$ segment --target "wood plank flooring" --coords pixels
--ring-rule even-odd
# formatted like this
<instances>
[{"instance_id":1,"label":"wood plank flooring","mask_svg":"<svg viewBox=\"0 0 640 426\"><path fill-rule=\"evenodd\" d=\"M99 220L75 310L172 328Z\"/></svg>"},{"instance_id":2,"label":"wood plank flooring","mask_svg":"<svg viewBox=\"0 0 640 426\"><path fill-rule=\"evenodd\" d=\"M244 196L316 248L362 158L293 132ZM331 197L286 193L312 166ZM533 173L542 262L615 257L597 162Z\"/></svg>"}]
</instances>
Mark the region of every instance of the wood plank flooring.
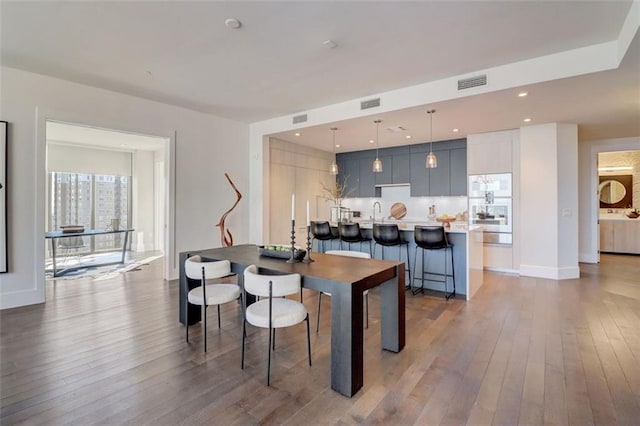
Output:
<instances>
[{"instance_id":1,"label":"wood plank flooring","mask_svg":"<svg viewBox=\"0 0 640 426\"><path fill-rule=\"evenodd\" d=\"M245 370L240 370L241 312L235 303L222 307L222 328L218 330L215 310L210 310L209 352L203 355L200 325L190 328L190 344L184 342L184 328L177 321L177 282L163 282L160 261L110 280L70 280L47 283L47 304L1 311L0 316L0 423L37 425L196 424L394 424L508 425L523 424L640 424L640 256L603 255L601 265L581 265L581 279L560 282L486 272L484 285L471 302L428 296L407 296L407 345L400 355L380 350L379 297L375 290L370 295L370 326L365 332L365 386L351 400L330 390L330 298L325 298L320 333L312 333L313 367L307 367L305 325L277 331L277 347L272 359L272 387L266 387L266 332L249 328ZM305 301L314 322L318 296L305 290Z\"/></svg>"}]
</instances>

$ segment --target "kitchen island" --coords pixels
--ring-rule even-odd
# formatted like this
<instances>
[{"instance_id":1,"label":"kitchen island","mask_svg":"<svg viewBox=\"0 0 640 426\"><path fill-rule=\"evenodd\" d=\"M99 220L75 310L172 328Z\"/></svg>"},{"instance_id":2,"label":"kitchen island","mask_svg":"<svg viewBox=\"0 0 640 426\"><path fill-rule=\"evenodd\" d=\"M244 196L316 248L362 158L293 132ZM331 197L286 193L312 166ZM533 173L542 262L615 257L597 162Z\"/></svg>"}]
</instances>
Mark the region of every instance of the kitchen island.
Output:
<instances>
[{"instance_id":1,"label":"kitchen island","mask_svg":"<svg viewBox=\"0 0 640 426\"><path fill-rule=\"evenodd\" d=\"M451 229L446 230L448 240L453 246L454 267L456 282L456 294L469 300L483 284L483 234L481 226L460 227L452 225ZM422 257L419 249L417 257L414 236L414 226L440 226L442 223L434 222L406 221L392 221L386 220L375 223L394 223L398 225L402 240L409 241L409 257L411 273L415 270L419 273L422 269ZM425 251L425 264L426 270L436 273L444 273L445 267L445 250L435 250L433 251ZM373 225L372 221L359 221L363 235L372 239L372 247L374 243L372 233ZM444 283L424 281L424 288L429 290L444 291ZM398 247L385 247L385 259L398 259ZM362 248L357 244L352 244L352 249L362 251L368 251L368 243L363 243ZM380 259L382 254L381 246L378 245L373 256ZM453 285L452 278L448 276L447 287L448 291L452 291ZM437 280L443 279L435 275L426 274L424 278L433 278ZM447 268L451 272L450 258L447 253ZM413 280L412 286L420 287L420 281ZM402 260L405 260L406 252L402 246ZM333 248L338 248L339 242L333 242ZM414 259L417 259L417 265L414 265ZM337 229L337 224L331 224Z\"/></svg>"}]
</instances>

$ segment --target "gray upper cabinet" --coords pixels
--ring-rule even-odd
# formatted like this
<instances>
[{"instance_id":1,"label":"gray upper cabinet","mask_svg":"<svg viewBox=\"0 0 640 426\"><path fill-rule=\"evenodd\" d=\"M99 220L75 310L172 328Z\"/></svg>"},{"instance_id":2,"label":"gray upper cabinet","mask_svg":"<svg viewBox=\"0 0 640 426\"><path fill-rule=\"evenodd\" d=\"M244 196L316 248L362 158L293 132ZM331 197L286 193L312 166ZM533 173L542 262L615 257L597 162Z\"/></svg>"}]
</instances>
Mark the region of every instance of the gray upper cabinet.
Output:
<instances>
[{"instance_id":1,"label":"gray upper cabinet","mask_svg":"<svg viewBox=\"0 0 640 426\"><path fill-rule=\"evenodd\" d=\"M461 148L459 149L454 149L450 150L450 196L463 196L467 195L467 148Z\"/></svg>"},{"instance_id":2,"label":"gray upper cabinet","mask_svg":"<svg viewBox=\"0 0 640 426\"><path fill-rule=\"evenodd\" d=\"M393 184L393 171L394 167L393 160L394 157L385 155L386 156L380 155L379 158L383 164L383 171L375 174L375 185L387 184Z\"/></svg>"},{"instance_id":3,"label":"gray upper cabinet","mask_svg":"<svg viewBox=\"0 0 640 426\"><path fill-rule=\"evenodd\" d=\"M410 196L429 196L429 169L425 168L425 161L426 153L413 153L410 158Z\"/></svg>"},{"instance_id":4,"label":"gray upper cabinet","mask_svg":"<svg viewBox=\"0 0 640 426\"><path fill-rule=\"evenodd\" d=\"M359 161L357 160L346 159L337 161L339 168L338 183L342 185L346 182L345 194L348 194L348 197L359 197Z\"/></svg>"},{"instance_id":5,"label":"gray upper cabinet","mask_svg":"<svg viewBox=\"0 0 640 426\"><path fill-rule=\"evenodd\" d=\"M348 190L352 190L351 197L376 197L375 185L410 183L411 187L410 192L412 196L455 196L467 194L467 155L466 138L434 143L433 148L438 160L438 167L434 169L427 169L424 164L430 148L428 143L380 149L379 156L383 163L383 173L373 173L372 167L376 154L375 150L360 151L338 154L336 158L340 169L337 181L342 182L345 176L348 176L347 182Z\"/></svg>"},{"instance_id":6,"label":"gray upper cabinet","mask_svg":"<svg viewBox=\"0 0 640 426\"><path fill-rule=\"evenodd\" d=\"M375 197L375 176L379 173L374 173L372 169L373 165L373 160L375 159L364 158L359 160L359 197Z\"/></svg>"},{"instance_id":7,"label":"gray upper cabinet","mask_svg":"<svg viewBox=\"0 0 640 426\"><path fill-rule=\"evenodd\" d=\"M390 183L396 184L403 183L410 183L410 154L400 154L392 157L392 180Z\"/></svg>"},{"instance_id":8,"label":"gray upper cabinet","mask_svg":"<svg viewBox=\"0 0 640 426\"><path fill-rule=\"evenodd\" d=\"M441 150L435 152L437 159L437 168L430 169L426 169L423 163L423 168L429 171L429 196L446 196L450 195L450 150Z\"/></svg>"}]
</instances>

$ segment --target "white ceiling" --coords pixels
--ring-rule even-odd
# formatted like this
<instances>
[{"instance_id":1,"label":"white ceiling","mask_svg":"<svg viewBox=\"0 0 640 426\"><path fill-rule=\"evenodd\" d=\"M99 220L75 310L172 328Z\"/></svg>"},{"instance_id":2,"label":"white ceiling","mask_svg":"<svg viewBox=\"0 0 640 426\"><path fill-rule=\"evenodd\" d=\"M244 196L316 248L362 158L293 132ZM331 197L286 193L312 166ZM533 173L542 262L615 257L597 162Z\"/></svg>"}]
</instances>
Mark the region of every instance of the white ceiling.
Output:
<instances>
[{"instance_id":1,"label":"white ceiling","mask_svg":"<svg viewBox=\"0 0 640 426\"><path fill-rule=\"evenodd\" d=\"M113 2L109 1L65 2L1 2L0 49L2 65L13 67L169 103L248 123L295 113L369 95L568 50L616 40L631 8L631 1L427 1L407 2L327 1L257 2L235 1ZM428 105L438 110L434 118L434 140L458 137L449 130L460 127L458 135L521 126L524 115L533 117L532 124L553 121L578 122L582 138L640 136L640 77L639 42L636 36L621 69L527 86L530 95L523 99L515 97L515 91L502 91ZM428 141L427 106L339 123L336 138L344 150L362 149L375 134L373 118L382 118L380 146L407 144L404 134L390 135L382 130L390 125L403 125L413 137L410 142ZM330 150L330 125L305 129L300 137L282 133L279 137ZM238 31L226 27L223 21L231 16L243 22ZM322 43L331 38L338 46L330 50Z\"/></svg>"}]
</instances>

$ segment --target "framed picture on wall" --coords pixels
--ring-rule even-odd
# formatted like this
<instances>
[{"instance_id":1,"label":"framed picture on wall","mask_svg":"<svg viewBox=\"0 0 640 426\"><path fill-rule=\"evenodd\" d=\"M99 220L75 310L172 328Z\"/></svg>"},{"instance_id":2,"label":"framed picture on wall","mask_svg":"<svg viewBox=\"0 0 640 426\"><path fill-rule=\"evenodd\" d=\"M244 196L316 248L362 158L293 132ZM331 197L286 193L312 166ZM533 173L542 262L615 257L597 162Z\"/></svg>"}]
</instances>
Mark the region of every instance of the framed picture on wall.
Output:
<instances>
[{"instance_id":1,"label":"framed picture on wall","mask_svg":"<svg viewBox=\"0 0 640 426\"><path fill-rule=\"evenodd\" d=\"M7 151L8 123L5 121L0 121L0 273L6 273L8 266L7 243L7 201L6 197L7 159Z\"/></svg>"}]
</instances>

